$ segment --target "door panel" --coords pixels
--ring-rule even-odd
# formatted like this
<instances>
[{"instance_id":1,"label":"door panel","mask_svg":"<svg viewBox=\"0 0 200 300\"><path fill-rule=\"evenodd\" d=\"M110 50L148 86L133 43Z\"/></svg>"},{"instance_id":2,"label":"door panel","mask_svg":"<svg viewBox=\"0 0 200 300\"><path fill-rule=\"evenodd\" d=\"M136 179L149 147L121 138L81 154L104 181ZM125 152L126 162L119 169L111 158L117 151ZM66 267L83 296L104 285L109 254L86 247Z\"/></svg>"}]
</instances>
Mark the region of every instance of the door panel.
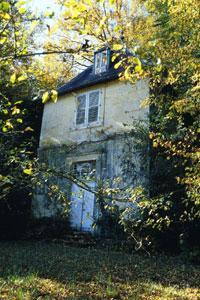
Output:
<instances>
[{"instance_id":1,"label":"door panel","mask_svg":"<svg viewBox=\"0 0 200 300\"><path fill-rule=\"evenodd\" d=\"M95 198L94 194L89 191L83 189L78 186L74 183L72 185L71 203L70 220L70 221L72 228L79 230L86 231L93 231L93 227L92 227L94 220L93 216L94 212L94 202ZM94 162L85 162L87 163L82 163L76 164L75 168L77 173L79 172L79 177L81 177L86 174L87 170L91 171L89 167L89 164L94 165ZM95 185L95 182L90 180L91 181L86 181L87 185L94 189Z\"/></svg>"}]
</instances>

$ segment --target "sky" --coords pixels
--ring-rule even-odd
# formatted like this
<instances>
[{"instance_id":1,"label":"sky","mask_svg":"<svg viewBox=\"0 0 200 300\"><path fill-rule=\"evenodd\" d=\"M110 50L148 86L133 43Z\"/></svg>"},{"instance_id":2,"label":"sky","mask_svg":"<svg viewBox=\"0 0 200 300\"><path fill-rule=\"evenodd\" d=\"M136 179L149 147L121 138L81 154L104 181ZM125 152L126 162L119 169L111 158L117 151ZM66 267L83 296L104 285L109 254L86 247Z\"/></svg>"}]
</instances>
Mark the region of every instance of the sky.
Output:
<instances>
[{"instance_id":1,"label":"sky","mask_svg":"<svg viewBox=\"0 0 200 300\"><path fill-rule=\"evenodd\" d=\"M57 10L58 12L58 7L55 3L54 0L30 0L28 1L28 5L33 11L37 11L39 13L45 11L48 7L56 13Z\"/></svg>"},{"instance_id":2,"label":"sky","mask_svg":"<svg viewBox=\"0 0 200 300\"><path fill-rule=\"evenodd\" d=\"M51 28L54 24L56 19L56 14L58 17L59 13L60 7L56 4L54 0L26 0L26 4L27 6L36 16L46 12L50 13L54 11L55 15L53 18L46 18L45 23L51 26ZM46 30L44 30L41 34L41 32L37 35L36 33L35 35L39 45L43 43L43 41L48 34L48 29L46 26ZM39 48L40 50L40 45Z\"/></svg>"}]
</instances>

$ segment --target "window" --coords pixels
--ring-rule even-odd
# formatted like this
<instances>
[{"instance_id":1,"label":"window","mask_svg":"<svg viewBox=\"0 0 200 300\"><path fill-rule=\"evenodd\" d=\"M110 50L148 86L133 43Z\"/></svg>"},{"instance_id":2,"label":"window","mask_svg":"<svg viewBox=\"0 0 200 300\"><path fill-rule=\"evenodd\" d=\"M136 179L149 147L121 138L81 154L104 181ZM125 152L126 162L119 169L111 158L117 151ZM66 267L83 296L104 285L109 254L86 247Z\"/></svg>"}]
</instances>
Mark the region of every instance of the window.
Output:
<instances>
[{"instance_id":1,"label":"window","mask_svg":"<svg viewBox=\"0 0 200 300\"><path fill-rule=\"evenodd\" d=\"M102 73L100 72L105 72L107 69L108 59L107 50L105 51L99 52L95 54L95 74Z\"/></svg>"},{"instance_id":2,"label":"window","mask_svg":"<svg viewBox=\"0 0 200 300\"><path fill-rule=\"evenodd\" d=\"M87 177L88 179L94 177L95 173L95 167L96 161L88 161L84 162L73 163L72 168L73 175L77 177L78 178L82 178L82 179Z\"/></svg>"},{"instance_id":3,"label":"window","mask_svg":"<svg viewBox=\"0 0 200 300\"><path fill-rule=\"evenodd\" d=\"M77 97L77 102L76 121L76 125L81 127L90 126L90 125L98 123L99 119L99 115L100 95L100 91L95 90L88 93L82 94Z\"/></svg>"}]
</instances>

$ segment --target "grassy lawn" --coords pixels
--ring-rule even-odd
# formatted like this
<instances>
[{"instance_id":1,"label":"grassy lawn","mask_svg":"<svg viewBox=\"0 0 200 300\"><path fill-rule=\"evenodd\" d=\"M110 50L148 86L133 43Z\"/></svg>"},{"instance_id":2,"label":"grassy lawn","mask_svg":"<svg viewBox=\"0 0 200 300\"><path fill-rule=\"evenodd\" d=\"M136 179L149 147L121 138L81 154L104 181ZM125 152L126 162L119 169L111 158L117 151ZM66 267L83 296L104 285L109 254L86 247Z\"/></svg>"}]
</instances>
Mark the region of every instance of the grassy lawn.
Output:
<instances>
[{"instance_id":1,"label":"grassy lawn","mask_svg":"<svg viewBox=\"0 0 200 300\"><path fill-rule=\"evenodd\" d=\"M200 271L198 267L182 261L177 257L158 256L149 258L138 254L133 255L105 250L85 248L75 248L58 244L39 242L2 242L0 245L0 299L15 299L19 300L24 299L119 299L181 299L179 300L189 299L193 300L200 299L200 292L198 289L200 278Z\"/></svg>"}]
</instances>

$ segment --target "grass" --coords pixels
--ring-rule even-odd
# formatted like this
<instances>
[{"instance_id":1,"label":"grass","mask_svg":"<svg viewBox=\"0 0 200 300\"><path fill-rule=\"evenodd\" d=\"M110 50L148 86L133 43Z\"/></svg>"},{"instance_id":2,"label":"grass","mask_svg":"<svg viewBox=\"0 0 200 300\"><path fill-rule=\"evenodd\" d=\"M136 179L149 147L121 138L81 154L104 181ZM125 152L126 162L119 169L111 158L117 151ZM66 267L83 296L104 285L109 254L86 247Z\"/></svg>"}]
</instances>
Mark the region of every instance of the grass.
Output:
<instances>
[{"instance_id":1,"label":"grass","mask_svg":"<svg viewBox=\"0 0 200 300\"><path fill-rule=\"evenodd\" d=\"M44 299L83 299L87 300L92 299L140 299L159 300L172 299L187 300L185 299L195 300L200 299L200 292L198 289L200 278L200 271L198 267L182 261L179 257L170 257L161 255L156 257L147 257L136 254L128 254L97 249L85 248L75 248L58 244L39 242L0 242L0 299L24 300L35 299L39 300Z\"/></svg>"}]
</instances>

